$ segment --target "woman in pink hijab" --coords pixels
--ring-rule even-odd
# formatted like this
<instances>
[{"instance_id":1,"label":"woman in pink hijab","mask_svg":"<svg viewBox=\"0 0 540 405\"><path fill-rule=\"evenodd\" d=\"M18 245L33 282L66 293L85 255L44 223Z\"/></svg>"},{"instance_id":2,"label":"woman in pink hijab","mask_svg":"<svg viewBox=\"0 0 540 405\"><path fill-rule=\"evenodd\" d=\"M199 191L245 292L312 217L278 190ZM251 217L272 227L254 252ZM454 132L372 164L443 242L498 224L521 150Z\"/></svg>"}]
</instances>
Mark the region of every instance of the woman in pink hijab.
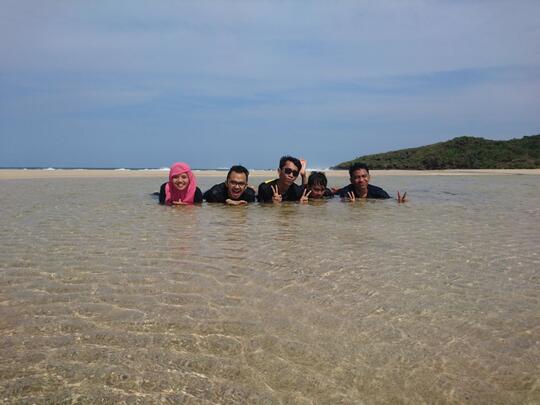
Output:
<instances>
[{"instance_id":1,"label":"woman in pink hijab","mask_svg":"<svg viewBox=\"0 0 540 405\"><path fill-rule=\"evenodd\" d=\"M163 184L161 187L159 195L159 200L160 204L173 205L183 205L197 203L202 203L203 197L201 190L197 187L195 177L187 163L179 162L172 165L169 172L169 181Z\"/></svg>"}]
</instances>

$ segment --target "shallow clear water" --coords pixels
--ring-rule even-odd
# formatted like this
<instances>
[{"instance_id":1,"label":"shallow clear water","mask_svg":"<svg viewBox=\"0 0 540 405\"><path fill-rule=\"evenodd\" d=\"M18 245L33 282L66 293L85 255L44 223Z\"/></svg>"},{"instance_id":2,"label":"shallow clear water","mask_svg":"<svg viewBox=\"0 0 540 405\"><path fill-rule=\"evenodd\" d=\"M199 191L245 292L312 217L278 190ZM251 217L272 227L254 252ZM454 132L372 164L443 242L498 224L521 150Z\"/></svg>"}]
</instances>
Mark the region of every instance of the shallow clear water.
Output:
<instances>
[{"instance_id":1,"label":"shallow clear water","mask_svg":"<svg viewBox=\"0 0 540 405\"><path fill-rule=\"evenodd\" d=\"M161 182L151 178L2 180L0 199L0 402L151 403L162 401L174 403L536 403L540 402L540 255L540 176L428 176L424 177L380 177L372 181L391 193L406 189L412 201L399 206L395 201L372 201L349 204L336 201L306 205L293 204L235 207L216 205L174 208L159 206L150 193L159 189ZM200 187L205 190L216 179L202 178ZM339 179L330 179L333 185L342 185Z\"/></svg>"}]
</instances>

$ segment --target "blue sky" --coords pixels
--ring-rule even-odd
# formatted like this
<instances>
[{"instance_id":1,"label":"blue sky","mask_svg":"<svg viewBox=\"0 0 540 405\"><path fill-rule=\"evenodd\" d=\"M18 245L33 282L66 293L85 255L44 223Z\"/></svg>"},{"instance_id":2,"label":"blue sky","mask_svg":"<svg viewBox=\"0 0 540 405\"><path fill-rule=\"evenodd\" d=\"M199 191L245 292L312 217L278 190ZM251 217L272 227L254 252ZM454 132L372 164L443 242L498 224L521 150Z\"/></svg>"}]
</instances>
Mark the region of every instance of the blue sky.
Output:
<instances>
[{"instance_id":1,"label":"blue sky","mask_svg":"<svg viewBox=\"0 0 540 405\"><path fill-rule=\"evenodd\" d=\"M3 0L0 18L0 166L165 167L176 161L185 161L197 168L227 167L238 162L252 168L275 168L280 155L290 154L306 158L311 168L322 168L362 155L433 143L464 135L502 140L540 133L540 1L455 0L313 1L51 1Z\"/></svg>"}]
</instances>

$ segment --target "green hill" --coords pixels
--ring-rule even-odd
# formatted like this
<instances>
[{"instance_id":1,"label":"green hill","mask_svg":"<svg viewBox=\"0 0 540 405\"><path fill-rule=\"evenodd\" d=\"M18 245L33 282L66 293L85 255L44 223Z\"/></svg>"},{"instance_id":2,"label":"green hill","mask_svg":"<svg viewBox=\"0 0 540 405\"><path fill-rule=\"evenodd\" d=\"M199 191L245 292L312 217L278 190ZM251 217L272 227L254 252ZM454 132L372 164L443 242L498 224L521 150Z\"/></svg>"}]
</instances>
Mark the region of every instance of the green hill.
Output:
<instances>
[{"instance_id":1,"label":"green hill","mask_svg":"<svg viewBox=\"0 0 540 405\"><path fill-rule=\"evenodd\" d=\"M497 141L474 137L458 137L448 141L420 147L400 150L385 153L361 156L353 160L338 164L332 169L348 169L353 163L360 162L366 163L372 169L410 169L423 170L446 169L521 169L540 168L540 134L506 141Z\"/></svg>"}]
</instances>

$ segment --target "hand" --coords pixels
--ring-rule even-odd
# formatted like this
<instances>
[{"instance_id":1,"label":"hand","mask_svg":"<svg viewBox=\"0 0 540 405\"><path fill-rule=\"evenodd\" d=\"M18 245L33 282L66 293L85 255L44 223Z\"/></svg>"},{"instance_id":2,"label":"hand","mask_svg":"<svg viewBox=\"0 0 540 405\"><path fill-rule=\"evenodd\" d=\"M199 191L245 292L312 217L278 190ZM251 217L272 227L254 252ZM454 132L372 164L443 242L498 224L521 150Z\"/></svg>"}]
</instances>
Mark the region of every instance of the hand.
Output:
<instances>
[{"instance_id":1,"label":"hand","mask_svg":"<svg viewBox=\"0 0 540 405\"><path fill-rule=\"evenodd\" d=\"M275 203L279 203L282 201L282 197L279 193L278 185L271 185L271 187L273 192L272 201Z\"/></svg>"},{"instance_id":2,"label":"hand","mask_svg":"<svg viewBox=\"0 0 540 405\"><path fill-rule=\"evenodd\" d=\"M348 193L347 191L347 201L351 202L355 202L356 198L354 193L353 191L349 191Z\"/></svg>"},{"instance_id":3,"label":"hand","mask_svg":"<svg viewBox=\"0 0 540 405\"><path fill-rule=\"evenodd\" d=\"M185 205L185 203L180 200L176 201L172 201L172 205Z\"/></svg>"},{"instance_id":4,"label":"hand","mask_svg":"<svg viewBox=\"0 0 540 405\"><path fill-rule=\"evenodd\" d=\"M246 205L248 204L247 201L243 200L238 200L226 199L226 204L234 206Z\"/></svg>"},{"instance_id":5,"label":"hand","mask_svg":"<svg viewBox=\"0 0 540 405\"><path fill-rule=\"evenodd\" d=\"M405 192L402 196L398 190L397 195L397 199L398 203L406 203L404 202L408 201L406 197L407 193Z\"/></svg>"},{"instance_id":6,"label":"hand","mask_svg":"<svg viewBox=\"0 0 540 405\"><path fill-rule=\"evenodd\" d=\"M309 199L309 195L311 194L311 190L304 189L301 199L299 201L302 203L308 203Z\"/></svg>"},{"instance_id":7,"label":"hand","mask_svg":"<svg viewBox=\"0 0 540 405\"><path fill-rule=\"evenodd\" d=\"M338 194L340 193L341 189L342 188L331 187L333 188L330 188L331 191L333 195Z\"/></svg>"}]
</instances>

